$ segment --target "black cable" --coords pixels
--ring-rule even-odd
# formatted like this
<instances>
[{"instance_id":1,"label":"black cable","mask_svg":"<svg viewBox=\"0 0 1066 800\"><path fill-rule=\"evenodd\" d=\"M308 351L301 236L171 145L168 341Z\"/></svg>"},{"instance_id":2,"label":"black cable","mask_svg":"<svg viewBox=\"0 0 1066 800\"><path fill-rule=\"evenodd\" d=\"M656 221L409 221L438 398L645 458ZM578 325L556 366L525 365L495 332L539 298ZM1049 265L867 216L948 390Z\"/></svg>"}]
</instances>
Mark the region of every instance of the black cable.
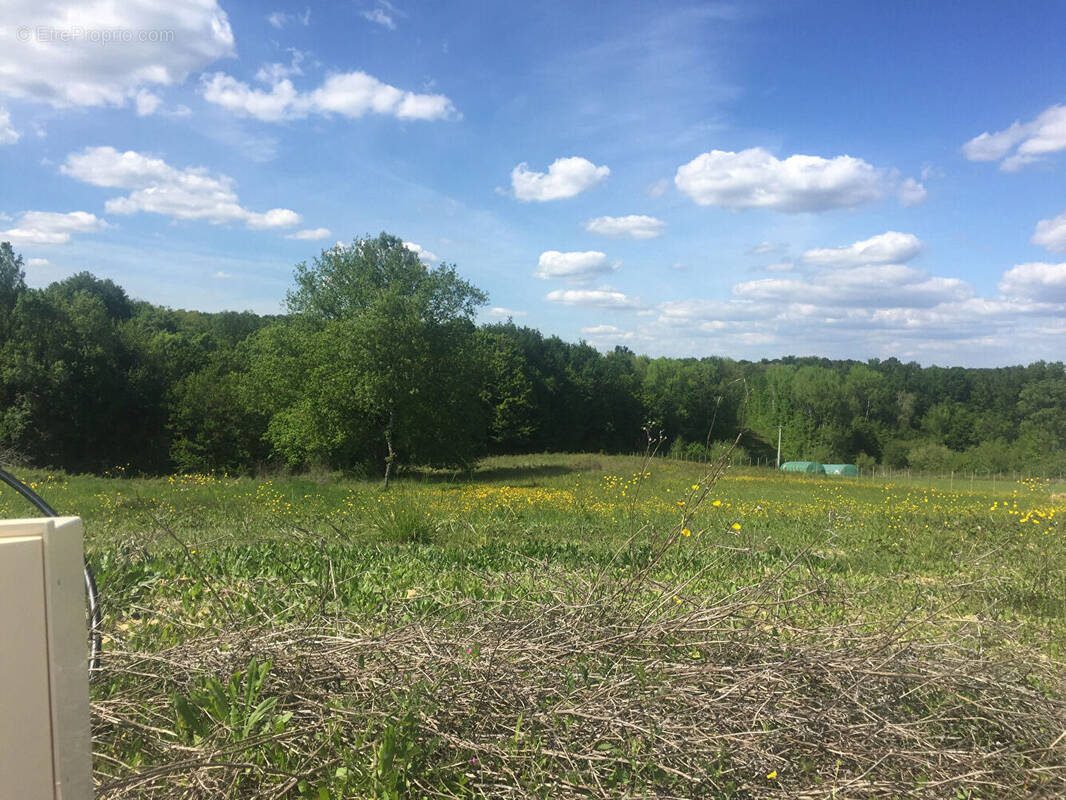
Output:
<instances>
[{"instance_id":1,"label":"black cable","mask_svg":"<svg viewBox=\"0 0 1066 800\"><path fill-rule=\"evenodd\" d=\"M60 516L47 502L21 481L0 467L0 480L7 484L32 504L46 516L51 517L56 517Z\"/></svg>"},{"instance_id":2,"label":"black cable","mask_svg":"<svg viewBox=\"0 0 1066 800\"><path fill-rule=\"evenodd\" d=\"M85 556L83 574L88 602L89 622L89 657L88 662L90 675L98 670L102 643L102 613L100 608L98 592L93 572L87 556ZM50 505L27 485L5 470L0 467L0 481L8 485L33 505L43 514L48 517L57 517L61 516Z\"/></svg>"}]
</instances>

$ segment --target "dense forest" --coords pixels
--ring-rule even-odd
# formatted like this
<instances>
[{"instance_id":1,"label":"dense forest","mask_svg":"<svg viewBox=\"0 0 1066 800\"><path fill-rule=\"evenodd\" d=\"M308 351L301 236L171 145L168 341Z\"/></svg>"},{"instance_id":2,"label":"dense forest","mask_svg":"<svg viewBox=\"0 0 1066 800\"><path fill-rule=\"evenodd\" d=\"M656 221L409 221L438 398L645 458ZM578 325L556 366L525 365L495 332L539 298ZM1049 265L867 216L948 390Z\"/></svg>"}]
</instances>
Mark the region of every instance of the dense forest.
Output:
<instances>
[{"instance_id":1,"label":"dense forest","mask_svg":"<svg viewBox=\"0 0 1066 800\"><path fill-rule=\"evenodd\" d=\"M138 472L199 471L249 472L269 468L324 468L376 475L413 465L463 467L486 454L550 451L630 452L644 448L648 431L662 433L666 453L701 459L741 432L745 457L772 459L782 425L784 458L856 463L933 471L963 470L1060 475L1066 462L1066 370L1061 362L987 369L925 367L896 360L836 361L810 357L746 362L725 358L649 358L620 347L604 354L584 342L574 344L510 322L477 326L473 319L487 298L447 264L430 270L396 237L382 235L323 251L312 263L297 265L285 315L177 310L131 299L117 284L83 272L39 290L26 287L22 260L7 242L0 245L0 454L34 465L98 473L119 467Z\"/></svg>"}]
</instances>

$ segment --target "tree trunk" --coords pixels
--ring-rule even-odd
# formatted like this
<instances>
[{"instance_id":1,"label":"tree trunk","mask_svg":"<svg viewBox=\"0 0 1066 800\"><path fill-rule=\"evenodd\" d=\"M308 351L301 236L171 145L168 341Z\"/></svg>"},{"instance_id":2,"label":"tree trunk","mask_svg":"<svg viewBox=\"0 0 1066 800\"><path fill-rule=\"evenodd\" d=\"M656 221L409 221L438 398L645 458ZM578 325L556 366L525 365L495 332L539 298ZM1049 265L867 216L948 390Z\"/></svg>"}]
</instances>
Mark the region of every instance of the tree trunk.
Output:
<instances>
[{"instance_id":1,"label":"tree trunk","mask_svg":"<svg viewBox=\"0 0 1066 800\"><path fill-rule=\"evenodd\" d=\"M385 432L387 451L384 481L384 489L387 490L389 486L390 475L393 462L395 458L395 452L393 446L393 438L394 410L390 408L389 419Z\"/></svg>"}]
</instances>

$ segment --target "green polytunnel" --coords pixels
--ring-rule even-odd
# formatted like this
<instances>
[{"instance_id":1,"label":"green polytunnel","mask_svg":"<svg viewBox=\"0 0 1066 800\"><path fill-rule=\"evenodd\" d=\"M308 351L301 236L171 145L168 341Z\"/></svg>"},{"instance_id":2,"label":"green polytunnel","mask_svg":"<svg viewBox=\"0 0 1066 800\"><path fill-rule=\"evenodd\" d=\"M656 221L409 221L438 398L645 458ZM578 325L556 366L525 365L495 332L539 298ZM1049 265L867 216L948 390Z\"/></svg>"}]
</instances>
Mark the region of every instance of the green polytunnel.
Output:
<instances>
[{"instance_id":1,"label":"green polytunnel","mask_svg":"<svg viewBox=\"0 0 1066 800\"><path fill-rule=\"evenodd\" d=\"M831 475L836 475L854 477L859 477L859 471L856 465L850 464L826 464L824 467L824 473Z\"/></svg>"},{"instance_id":2,"label":"green polytunnel","mask_svg":"<svg viewBox=\"0 0 1066 800\"><path fill-rule=\"evenodd\" d=\"M781 470L786 471L808 473L825 473L825 468L820 462L806 461L789 461L781 464Z\"/></svg>"}]
</instances>

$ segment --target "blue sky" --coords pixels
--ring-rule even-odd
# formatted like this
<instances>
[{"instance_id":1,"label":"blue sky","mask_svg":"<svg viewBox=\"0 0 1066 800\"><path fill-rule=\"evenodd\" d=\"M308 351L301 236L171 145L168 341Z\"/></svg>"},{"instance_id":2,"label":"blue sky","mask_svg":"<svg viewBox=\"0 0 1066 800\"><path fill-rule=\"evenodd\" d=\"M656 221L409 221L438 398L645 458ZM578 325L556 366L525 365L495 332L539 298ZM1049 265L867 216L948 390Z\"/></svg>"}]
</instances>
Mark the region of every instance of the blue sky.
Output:
<instances>
[{"instance_id":1,"label":"blue sky","mask_svg":"<svg viewBox=\"0 0 1066 800\"><path fill-rule=\"evenodd\" d=\"M25 256L30 285L41 285L83 269L113 279L137 297L176 307L279 312L295 264L335 244L384 230L402 237L432 267L446 260L491 296L481 320L506 319L606 349L621 344L650 355L758 358L790 354L983 366L1063 358L1066 310L1066 4L1032 2L1019 11L999 3L853 2L635 3L407 3L373 0L287 5L175 0L128 3L14 0L0 28L0 236Z\"/></svg>"}]
</instances>

